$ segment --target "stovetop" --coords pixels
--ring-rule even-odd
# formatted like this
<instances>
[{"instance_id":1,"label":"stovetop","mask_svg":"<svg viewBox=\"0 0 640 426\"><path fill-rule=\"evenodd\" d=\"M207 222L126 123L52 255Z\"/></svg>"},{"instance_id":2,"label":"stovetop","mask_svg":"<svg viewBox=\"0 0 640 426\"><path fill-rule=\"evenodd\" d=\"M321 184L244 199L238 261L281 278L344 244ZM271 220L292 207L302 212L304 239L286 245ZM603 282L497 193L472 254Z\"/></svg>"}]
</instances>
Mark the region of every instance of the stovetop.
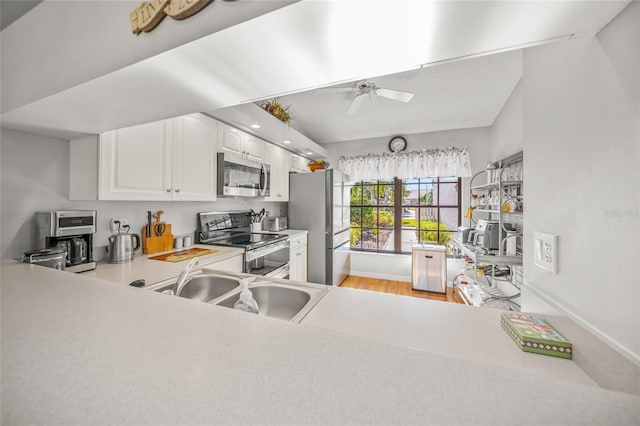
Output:
<instances>
[{"instance_id":1,"label":"stovetop","mask_svg":"<svg viewBox=\"0 0 640 426\"><path fill-rule=\"evenodd\" d=\"M288 239L287 234L265 233L251 233L250 228L252 213L251 211L237 211L235 212L212 212L198 213L198 234L200 243L210 245L220 245L240 247L250 250L269 244Z\"/></svg>"}]
</instances>

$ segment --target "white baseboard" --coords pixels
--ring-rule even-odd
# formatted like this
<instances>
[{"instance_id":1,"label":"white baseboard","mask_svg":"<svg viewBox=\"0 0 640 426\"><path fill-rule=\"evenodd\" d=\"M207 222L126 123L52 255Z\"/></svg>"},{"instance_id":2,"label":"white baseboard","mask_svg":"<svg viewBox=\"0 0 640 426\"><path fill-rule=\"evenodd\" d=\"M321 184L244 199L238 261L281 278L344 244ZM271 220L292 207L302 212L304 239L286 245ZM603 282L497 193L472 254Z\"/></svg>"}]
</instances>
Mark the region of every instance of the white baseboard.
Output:
<instances>
[{"instance_id":1,"label":"white baseboard","mask_svg":"<svg viewBox=\"0 0 640 426\"><path fill-rule=\"evenodd\" d=\"M577 314L563 305L558 303L548 296L542 291L525 283L526 289L546 303L559 312L565 315L590 332L602 341L622 355L637 366L640 367L640 357L632 352L627 348L615 340L611 338Z\"/></svg>"},{"instance_id":2,"label":"white baseboard","mask_svg":"<svg viewBox=\"0 0 640 426\"><path fill-rule=\"evenodd\" d=\"M356 276L370 278L389 280L405 282L411 282L411 276L394 275L378 273L374 273L367 271L361 271L351 270L350 273L351 276Z\"/></svg>"}]
</instances>

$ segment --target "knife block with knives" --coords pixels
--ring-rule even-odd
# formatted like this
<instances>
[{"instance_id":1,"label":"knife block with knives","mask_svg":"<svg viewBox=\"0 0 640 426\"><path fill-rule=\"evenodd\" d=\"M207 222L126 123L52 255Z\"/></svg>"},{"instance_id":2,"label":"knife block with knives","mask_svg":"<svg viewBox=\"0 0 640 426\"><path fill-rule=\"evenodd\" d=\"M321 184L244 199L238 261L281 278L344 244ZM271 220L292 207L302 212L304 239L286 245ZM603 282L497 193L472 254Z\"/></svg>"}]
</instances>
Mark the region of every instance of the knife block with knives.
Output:
<instances>
[{"instance_id":1,"label":"knife block with knives","mask_svg":"<svg viewBox=\"0 0 640 426\"><path fill-rule=\"evenodd\" d=\"M144 226L141 233L142 237L143 254L151 254L171 250L173 247L173 242L174 238L171 232L171 225L160 221L160 217L164 212L160 211L153 215L155 222L152 222L151 218L152 216L149 210L147 225Z\"/></svg>"}]
</instances>

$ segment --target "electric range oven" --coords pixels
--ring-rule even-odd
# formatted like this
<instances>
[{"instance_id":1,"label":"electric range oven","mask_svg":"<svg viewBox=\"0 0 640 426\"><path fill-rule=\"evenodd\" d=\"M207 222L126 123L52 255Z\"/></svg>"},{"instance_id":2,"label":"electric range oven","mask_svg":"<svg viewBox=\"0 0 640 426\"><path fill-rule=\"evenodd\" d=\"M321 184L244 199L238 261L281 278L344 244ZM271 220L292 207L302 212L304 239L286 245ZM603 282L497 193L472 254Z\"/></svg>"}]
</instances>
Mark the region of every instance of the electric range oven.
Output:
<instances>
[{"instance_id":1,"label":"electric range oven","mask_svg":"<svg viewBox=\"0 0 640 426\"><path fill-rule=\"evenodd\" d=\"M276 278L289 278L289 244L288 235L273 233L250 233L250 226L252 219L252 211L238 211L234 212L208 212L198 213L198 240L200 244L226 246L244 248L243 272L258 275Z\"/></svg>"}]
</instances>

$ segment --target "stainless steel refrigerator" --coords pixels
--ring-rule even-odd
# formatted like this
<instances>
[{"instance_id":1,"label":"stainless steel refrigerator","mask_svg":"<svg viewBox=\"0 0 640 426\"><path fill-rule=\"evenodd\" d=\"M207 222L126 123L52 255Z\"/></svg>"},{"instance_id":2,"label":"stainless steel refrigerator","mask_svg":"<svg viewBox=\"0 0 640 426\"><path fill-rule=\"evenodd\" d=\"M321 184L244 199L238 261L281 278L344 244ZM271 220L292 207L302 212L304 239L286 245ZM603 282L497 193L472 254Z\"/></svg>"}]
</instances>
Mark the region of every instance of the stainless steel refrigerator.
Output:
<instances>
[{"instance_id":1,"label":"stainless steel refrigerator","mask_svg":"<svg viewBox=\"0 0 640 426\"><path fill-rule=\"evenodd\" d=\"M308 230L308 281L318 283L337 286L348 276L350 268L349 248L350 234L350 195L345 184L348 178L342 173L336 170L317 170L311 173L290 174L290 195L288 213L288 227L292 229Z\"/></svg>"}]
</instances>

